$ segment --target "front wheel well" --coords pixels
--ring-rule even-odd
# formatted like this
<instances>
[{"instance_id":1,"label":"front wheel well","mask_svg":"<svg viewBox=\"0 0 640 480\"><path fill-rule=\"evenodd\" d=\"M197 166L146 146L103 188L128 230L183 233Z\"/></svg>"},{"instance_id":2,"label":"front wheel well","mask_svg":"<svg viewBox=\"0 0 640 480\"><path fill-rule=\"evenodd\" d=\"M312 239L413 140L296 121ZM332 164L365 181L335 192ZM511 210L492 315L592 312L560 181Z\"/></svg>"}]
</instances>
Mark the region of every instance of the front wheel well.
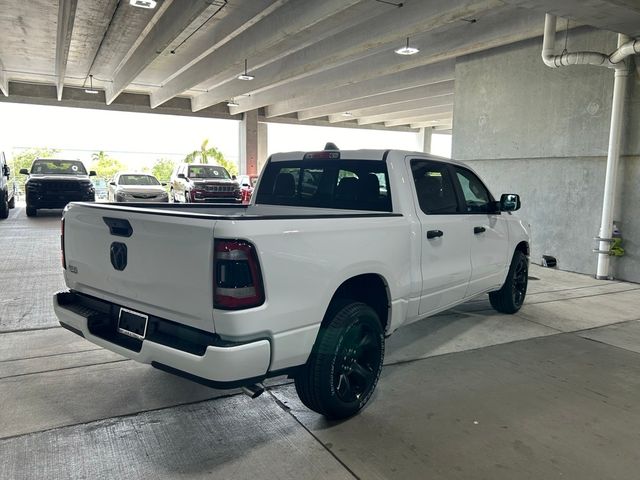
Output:
<instances>
[{"instance_id":1,"label":"front wheel well","mask_svg":"<svg viewBox=\"0 0 640 480\"><path fill-rule=\"evenodd\" d=\"M516 246L515 250L517 251L521 251L525 256L529 257L530 255L530 251L528 242L524 241L522 241Z\"/></svg>"},{"instance_id":2,"label":"front wheel well","mask_svg":"<svg viewBox=\"0 0 640 480\"><path fill-rule=\"evenodd\" d=\"M386 331L389 319L390 299L386 282L379 274L363 274L351 278L342 283L333 296L327 313L331 310L331 306L336 300L345 299L349 299L365 303L375 310L380 320L383 330ZM328 320L326 314L323 323Z\"/></svg>"}]
</instances>

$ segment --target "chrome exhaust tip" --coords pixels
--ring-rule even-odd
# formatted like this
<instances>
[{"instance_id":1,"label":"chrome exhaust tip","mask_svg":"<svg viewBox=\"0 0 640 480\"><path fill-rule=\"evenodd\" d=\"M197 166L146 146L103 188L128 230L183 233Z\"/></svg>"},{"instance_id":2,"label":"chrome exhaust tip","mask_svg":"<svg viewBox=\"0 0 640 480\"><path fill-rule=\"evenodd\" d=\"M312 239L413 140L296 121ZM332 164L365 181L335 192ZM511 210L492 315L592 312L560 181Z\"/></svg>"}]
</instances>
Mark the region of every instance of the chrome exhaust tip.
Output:
<instances>
[{"instance_id":1,"label":"chrome exhaust tip","mask_svg":"<svg viewBox=\"0 0 640 480\"><path fill-rule=\"evenodd\" d=\"M256 384L245 386L241 388L243 393L244 393L251 398L254 399L258 397L262 394L264 393L265 389L264 385L260 383L256 383Z\"/></svg>"}]
</instances>

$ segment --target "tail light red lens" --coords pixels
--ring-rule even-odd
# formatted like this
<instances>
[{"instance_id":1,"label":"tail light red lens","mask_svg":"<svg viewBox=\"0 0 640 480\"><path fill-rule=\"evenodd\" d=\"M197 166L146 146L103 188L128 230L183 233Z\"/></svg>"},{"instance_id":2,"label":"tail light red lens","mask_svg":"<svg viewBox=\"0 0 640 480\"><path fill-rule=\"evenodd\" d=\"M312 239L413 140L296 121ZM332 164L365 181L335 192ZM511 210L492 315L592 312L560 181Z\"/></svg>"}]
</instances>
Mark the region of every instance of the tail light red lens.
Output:
<instances>
[{"instance_id":1,"label":"tail light red lens","mask_svg":"<svg viewBox=\"0 0 640 480\"><path fill-rule=\"evenodd\" d=\"M62 218L61 223L61 234L60 238L61 244L61 254L62 268L66 270L65 246L64 240L65 222L64 218Z\"/></svg>"},{"instance_id":2,"label":"tail light red lens","mask_svg":"<svg viewBox=\"0 0 640 480\"><path fill-rule=\"evenodd\" d=\"M238 240L215 240L214 255L213 289L214 307L220 309L235 310L255 307L264 303L264 291L262 277L255 247L249 242Z\"/></svg>"}]
</instances>

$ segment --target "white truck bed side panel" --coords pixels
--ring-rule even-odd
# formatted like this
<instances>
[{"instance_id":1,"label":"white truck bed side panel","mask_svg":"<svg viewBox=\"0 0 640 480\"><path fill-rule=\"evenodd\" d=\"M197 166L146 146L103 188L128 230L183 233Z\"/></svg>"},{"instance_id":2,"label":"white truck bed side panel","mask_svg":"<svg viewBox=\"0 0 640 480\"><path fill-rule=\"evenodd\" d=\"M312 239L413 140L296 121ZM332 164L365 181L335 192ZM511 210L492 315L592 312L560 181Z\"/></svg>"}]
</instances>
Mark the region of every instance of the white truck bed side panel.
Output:
<instances>
[{"instance_id":1,"label":"white truck bed side panel","mask_svg":"<svg viewBox=\"0 0 640 480\"><path fill-rule=\"evenodd\" d=\"M224 337L239 339L263 335L273 338L272 369L304 363L315 339L314 335L336 290L345 281L357 275L372 273L380 275L386 282L392 299L408 297L411 283L412 260L409 222L401 216L323 219L303 218L280 220L236 221L221 221L216 224L215 237L244 239L253 243L257 248L265 285L266 301L262 306L252 309L235 311L214 310L214 320L217 333ZM285 333L297 330L297 339Z\"/></svg>"}]
</instances>

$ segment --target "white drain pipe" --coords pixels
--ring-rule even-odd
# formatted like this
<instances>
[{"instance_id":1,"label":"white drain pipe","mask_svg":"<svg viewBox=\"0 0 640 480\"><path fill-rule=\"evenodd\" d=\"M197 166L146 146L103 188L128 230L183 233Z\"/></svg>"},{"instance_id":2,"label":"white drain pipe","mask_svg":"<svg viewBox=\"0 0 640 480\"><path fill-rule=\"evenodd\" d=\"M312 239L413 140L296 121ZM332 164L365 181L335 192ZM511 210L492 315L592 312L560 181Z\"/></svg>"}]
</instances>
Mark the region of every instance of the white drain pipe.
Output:
<instances>
[{"instance_id":1,"label":"white drain pipe","mask_svg":"<svg viewBox=\"0 0 640 480\"><path fill-rule=\"evenodd\" d=\"M609 141L601 222L599 234L600 239L598 249L598 257L596 279L610 279L610 257L609 253L611 240L618 168L619 163L625 99L629 73L628 68L617 68L615 72ZM619 34L618 39L618 48L627 41L627 36Z\"/></svg>"},{"instance_id":2,"label":"white drain pipe","mask_svg":"<svg viewBox=\"0 0 640 480\"><path fill-rule=\"evenodd\" d=\"M614 90L612 102L612 110L606 172L602 215L599 236L598 258L596 278L601 279L609 279L610 257L609 253L612 231L614 204L615 203L617 174L619 161L625 99L629 73L629 68L625 58L633 54L640 53L640 41L634 39L630 40L626 35L618 34L618 49L609 55L597 52L564 52L559 55L555 55L555 41L557 21L557 16L547 14L545 18L542 58L546 65L553 68L570 65L595 65L615 69Z\"/></svg>"}]
</instances>

